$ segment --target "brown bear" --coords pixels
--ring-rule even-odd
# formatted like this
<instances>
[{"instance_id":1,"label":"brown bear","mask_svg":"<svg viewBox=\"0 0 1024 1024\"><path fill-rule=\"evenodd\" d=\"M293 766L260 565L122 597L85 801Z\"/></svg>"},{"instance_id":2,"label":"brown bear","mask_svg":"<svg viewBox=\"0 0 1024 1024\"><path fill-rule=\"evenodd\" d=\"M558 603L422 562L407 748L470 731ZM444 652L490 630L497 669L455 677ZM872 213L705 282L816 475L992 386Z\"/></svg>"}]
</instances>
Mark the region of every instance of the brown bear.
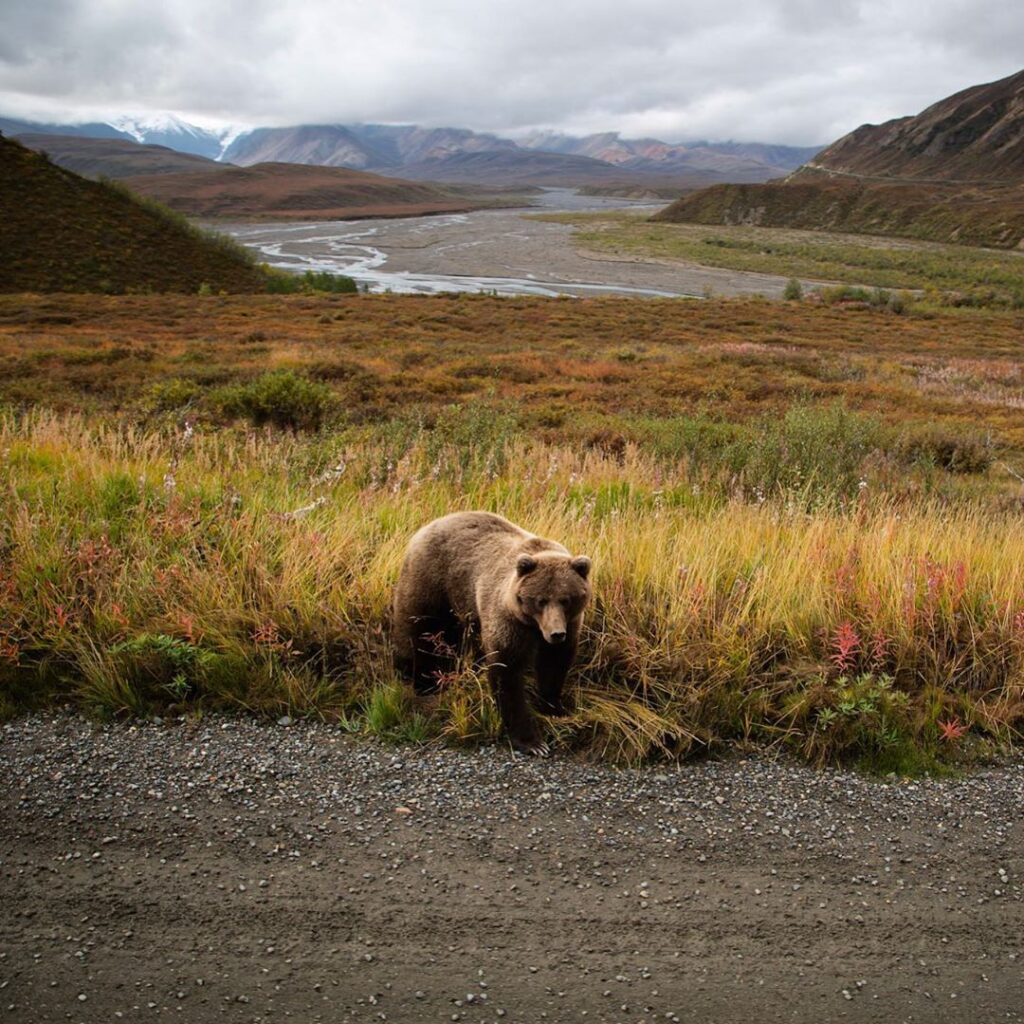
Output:
<instances>
[{"instance_id":1,"label":"brown bear","mask_svg":"<svg viewBox=\"0 0 1024 1024\"><path fill-rule=\"evenodd\" d=\"M478 631L489 677L511 745L523 752L545 756L548 752L536 719L526 705L523 674L532 666L536 676L540 710L553 715L566 714L561 692L576 652L583 611L589 597L590 559L571 555L564 546L534 535L499 516L488 512L474 511L449 514L424 526L410 540L394 595L393 639L398 667L411 675L417 694L434 692L469 630Z\"/></svg>"}]
</instances>

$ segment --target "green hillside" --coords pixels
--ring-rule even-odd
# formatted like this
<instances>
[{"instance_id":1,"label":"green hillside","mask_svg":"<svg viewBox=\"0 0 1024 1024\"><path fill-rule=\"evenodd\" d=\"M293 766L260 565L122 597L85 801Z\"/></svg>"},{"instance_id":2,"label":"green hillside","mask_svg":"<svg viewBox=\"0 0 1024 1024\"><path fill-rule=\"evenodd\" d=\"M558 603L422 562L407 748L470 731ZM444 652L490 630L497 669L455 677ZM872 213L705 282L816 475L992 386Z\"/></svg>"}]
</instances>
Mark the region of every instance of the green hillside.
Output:
<instances>
[{"instance_id":1,"label":"green hillside","mask_svg":"<svg viewBox=\"0 0 1024 1024\"><path fill-rule=\"evenodd\" d=\"M204 284L214 291L259 292L267 289L267 277L247 252L229 240L205 233L170 211L108 183L88 180L52 164L47 157L0 135L0 292L197 292Z\"/></svg>"}]
</instances>

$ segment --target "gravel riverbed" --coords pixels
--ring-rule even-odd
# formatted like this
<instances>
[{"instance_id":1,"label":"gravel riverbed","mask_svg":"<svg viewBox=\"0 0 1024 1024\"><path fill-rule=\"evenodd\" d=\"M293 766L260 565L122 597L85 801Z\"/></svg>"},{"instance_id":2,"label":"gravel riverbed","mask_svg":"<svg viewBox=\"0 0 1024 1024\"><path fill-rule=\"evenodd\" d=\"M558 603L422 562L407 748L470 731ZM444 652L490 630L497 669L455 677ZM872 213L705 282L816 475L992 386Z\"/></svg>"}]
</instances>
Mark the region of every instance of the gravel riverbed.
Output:
<instances>
[{"instance_id":1,"label":"gravel riverbed","mask_svg":"<svg viewBox=\"0 0 1024 1024\"><path fill-rule=\"evenodd\" d=\"M161 723L98 725L64 713L22 718L0 728L0 1021L448 1021L479 1022L1020 1021L1024 1016L1024 763L1012 763L955 779L883 782L764 758L631 771L564 760L526 761L499 747L469 751L396 747L355 739L330 726L220 718Z\"/></svg>"},{"instance_id":2,"label":"gravel riverbed","mask_svg":"<svg viewBox=\"0 0 1024 1024\"><path fill-rule=\"evenodd\" d=\"M574 238L575 230L571 225L531 219L530 213L564 210L569 205L556 199L535 210L501 210L442 216L355 222L274 223L270 222L217 225L279 268L345 273L370 289L405 294L467 291L514 295L574 295L578 297L608 294L699 297L709 292L721 296L761 295L781 299L788 278L777 275L706 266L677 259L650 259L579 250ZM640 215L649 215L660 207L640 210Z\"/></svg>"}]
</instances>

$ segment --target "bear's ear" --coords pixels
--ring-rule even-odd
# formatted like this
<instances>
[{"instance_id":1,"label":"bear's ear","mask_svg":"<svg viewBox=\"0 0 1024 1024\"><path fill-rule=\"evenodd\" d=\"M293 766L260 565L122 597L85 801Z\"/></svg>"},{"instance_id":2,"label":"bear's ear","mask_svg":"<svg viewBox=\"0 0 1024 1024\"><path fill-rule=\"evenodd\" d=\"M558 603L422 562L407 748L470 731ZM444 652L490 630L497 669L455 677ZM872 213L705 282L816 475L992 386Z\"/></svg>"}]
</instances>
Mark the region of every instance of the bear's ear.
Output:
<instances>
[{"instance_id":1,"label":"bear's ear","mask_svg":"<svg viewBox=\"0 0 1024 1024\"><path fill-rule=\"evenodd\" d=\"M576 556L570 563L572 568L584 579L588 578L591 568L591 560L586 556Z\"/></svg>"},{"instance_id":2,"label":"bear's ear","mask_svg":"<svg viewBox=\"0 0 1024 1024\"><path fill-rule=\"evenodd\" d=\"M536 559L527 554L523 554L518 557L516 565L516 572L519 577L524 577L534 570L538 564Z\"/></svg>"}]
</instances>

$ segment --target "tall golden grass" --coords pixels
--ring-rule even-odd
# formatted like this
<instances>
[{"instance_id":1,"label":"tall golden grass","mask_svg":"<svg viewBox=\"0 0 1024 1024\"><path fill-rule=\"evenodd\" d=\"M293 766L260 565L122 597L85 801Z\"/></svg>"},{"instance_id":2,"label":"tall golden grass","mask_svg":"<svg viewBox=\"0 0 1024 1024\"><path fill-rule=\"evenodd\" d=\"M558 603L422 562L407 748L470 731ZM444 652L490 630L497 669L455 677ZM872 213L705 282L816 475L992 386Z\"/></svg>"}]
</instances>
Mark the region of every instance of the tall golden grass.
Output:
<instances>
[{"instance_id":1,"label":"tall golden grass","mask_svg":"<svg viewBox=\"0 0 1024 1024\"><path fill-rule=\"evenodd\" d=\"M274 715L319 715L358 729L473 740L497 735L497 718L486 686L469 657L432 704L418 707L392 673L388 643L389 598L407 539L424 522L454 509L491 509L593 558L595 595L576 672L577 712L549 728L558 744L618 760L681 756L730 743L784 745L813 760L859 757L881 766L931 762L966 746L1012 743L1024 722L1024 539L1017 515L974 504L902 504L869 495L841 506L770 497L760 504L729 499L694 487L683 466L672 468L632 447L612 454L510 438L479 448L419 437L403 448L344 435L310 438L271 431L154 429L39 411L0 418L0 704L6 714L41 701L71 700L107 714L236 707Z\"/></svg>"}]
</instances>

